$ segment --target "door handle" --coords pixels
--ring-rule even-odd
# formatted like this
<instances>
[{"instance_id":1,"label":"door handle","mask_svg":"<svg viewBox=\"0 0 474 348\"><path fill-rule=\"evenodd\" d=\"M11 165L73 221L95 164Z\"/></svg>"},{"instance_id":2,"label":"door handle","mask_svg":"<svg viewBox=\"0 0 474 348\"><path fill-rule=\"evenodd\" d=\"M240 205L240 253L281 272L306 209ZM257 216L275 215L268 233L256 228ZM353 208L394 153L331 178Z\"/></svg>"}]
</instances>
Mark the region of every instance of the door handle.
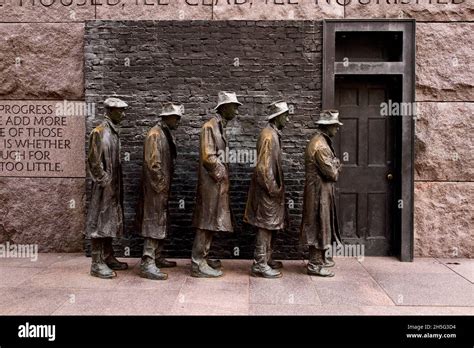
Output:
<instances>
[{"instance_id":1,"label":"door handle","mask_svg":"<svg viewBox=\"0 0 474 348\"><path fill-rule=\"evenodd\" d=\"M392 181L393 179L393 174L392 173L388 173L386 177L388 181Z\"/></svg>"}]
</instances>

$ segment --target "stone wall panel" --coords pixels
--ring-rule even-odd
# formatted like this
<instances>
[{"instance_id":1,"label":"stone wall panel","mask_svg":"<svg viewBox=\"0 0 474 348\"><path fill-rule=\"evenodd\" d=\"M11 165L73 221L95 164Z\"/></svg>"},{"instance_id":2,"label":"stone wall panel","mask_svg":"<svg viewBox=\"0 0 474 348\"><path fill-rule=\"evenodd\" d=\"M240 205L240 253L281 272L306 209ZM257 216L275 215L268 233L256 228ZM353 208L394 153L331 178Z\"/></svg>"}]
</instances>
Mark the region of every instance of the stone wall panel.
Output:
<instances>
[{"instance_id":1,"label":"stone wall panel","mask_svg":"<svg viewBox=\"0 0 474 348\"><path fill-rule=\"evenodd\" d=\"M474 103L463 102L445 103L423 102L417 104L418 118L416 122L415 143L415 180L452 181L474 181L474 143L473 138L465 135L474 134Z\"/></svg>"},{"instance_id":2,"label":"stone wall panel","mask_svg":"<svg viewBox=\"0 0 474 348\"><path fill-rule=\"evenodd\" d=\"M472 43L474 39L474 23L418 23L416 35L416 101L474 101L474 72L473 65L474 49Z\"/></svg>"},{"instance_id":3,"label":"stone wall panel","mask_svg":"<svg viewBox=\"0 0 474 348\"><path fill-rule=\"evenodd\" d=\"M0 181L0 243L10 242L10 244L38 244L39 252L74 252L81 251L83 247L83 238L82 233L84 229L85 213L85 180L81 178L77 179L39 178L8 178L2 177Z\"/></svg>"},{"instance_id":4,"label":"stone wall panel","mask_svg":"<svg viewBox=\"0 0 474 348\"><path fill-rule=\"evenodd\" d=\"M83 48L84 24L76 23L50 23L46 24L34 23L25 23L21 24L0 24L0 36L2 40L2 48L0 52L0 99L82 99L84 95L84 52Z\"/></svg>"},{"instance_id":5,"label":"stone wall panel","mask_svg":"<svg viewBox=\"0 0 474 348\"><path fill-rule=\"evenodd\" d=\"M424 257L474 257L474 218L472 210L472 202L474 198L474 183L470 182L416 182L415 187L415 256Z\"/></svg>"}]
</instances>

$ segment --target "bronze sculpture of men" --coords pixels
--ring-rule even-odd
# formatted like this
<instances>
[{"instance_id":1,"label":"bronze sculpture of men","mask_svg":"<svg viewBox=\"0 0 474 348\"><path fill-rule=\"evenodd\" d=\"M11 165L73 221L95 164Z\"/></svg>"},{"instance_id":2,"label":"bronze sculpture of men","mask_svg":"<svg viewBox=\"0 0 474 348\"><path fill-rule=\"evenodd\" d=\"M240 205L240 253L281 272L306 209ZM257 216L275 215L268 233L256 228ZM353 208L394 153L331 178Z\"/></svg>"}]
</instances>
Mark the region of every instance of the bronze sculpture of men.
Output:
<instances>
[{"instance_id":1,"label":"bronze sculpture of men","mask_svg":"<svg viewBox=\"0 0 474 348\"><path fill-rule=\"evenodd\" d=\"M105 120L91 132L89 139L88 166L89 172L92 179L92 188L91 199L86 222L86 237L91 238L92 250L92 262L90 275L108 280L116 276L115 270L124 270L128 268L127 263L121 262L115 258L112 245L113 238L120 237L123 230L123 190L120 152L119 125L124 115L124 109L128 106L125 102L117 98L107 98L104 103L106 111Z\"/></svg>"},{"instance_id":2,"label":"bronze sculpture of men","mask_svg":"<svg viewBox=\"0 0 474 348\"><path fill-rule=\"evenodd\" d=\"M202 126L200 136L199 165L196 204L193 217L193 225L196 229L196 234L193 245L192 254L191 275L195 277L201 277L214 278L222 275L220 260L209 260L207 259L214 232L225 232L233 232L233 219L230 207L229 186L229 172L228 163L222 162L220 154L226 151L227 143L225 136L225 128L228 122L238 115L238 106L243 105L238 101L235 92L218 92L218 105L214 108L218 113Z\"/></svg>"},{"instance_id":3,"label":"bronze sculpture of men","mask_svg":"<svg viewBox=\"0 0 474 348\"><path fill-rule=\"evenodd\" d=\"M161 114L161 122L150 129L146 136L144 143L144 152L141 197L138 208L137 215L138 228L141 235L144 239L143 253L140 268L140 277L156 280L167 280L167 274L160 271L160 268L175 267L177 262L167 260L162 256L163 242L169 229L169 213L168 206L171 190L171 183L174 170L174 162L177 154L176 147L171 131L177 129L180 119L184 112L184 106L171 104L165 105Z\"/></svg>"},{"instance_id":4,"label":"bronze sculpture of men","mask_svg":"<svg viewBox=\"0 0 474 348\"><path fill-rule=\"evenodd\" d=\"M257 163L251 181L244 217L244 221L257 228L256 246L254 253L254 262L251 269L251 275L256 277L277 278L283 276L279 270L282 266L281 262L273 260L272 254L275 238L275 232L284 228L286 218L285 191L281 155L281 130L288 120L289 109L287 103L283 101L276 101L269 106L270 114L267 118L268 124L260 133L257 143Z\"/></svg>"},{"instance_id":5,"label":"bronze sculpture of men","mask_svg":"<svg viewBox=\"0 0 474 348\"><path fill-rule=\"evenodd\" d=\"M334 261L326 255L333 242L341 243L336 209L335 194L335 183L338 179L341 168L340 160L336 156L331 139L337 132L342 123L338 121L339 112L335 110L324 110L317 121L318 129L316 133L312 138L306 148L305 159L306 180L304 190L304 200L301 233L302 241L309 246L309 262L307 266L307 274L328 277L334 277L334 273L327 268L335 265Z\"/></svg>"}]
</instances>

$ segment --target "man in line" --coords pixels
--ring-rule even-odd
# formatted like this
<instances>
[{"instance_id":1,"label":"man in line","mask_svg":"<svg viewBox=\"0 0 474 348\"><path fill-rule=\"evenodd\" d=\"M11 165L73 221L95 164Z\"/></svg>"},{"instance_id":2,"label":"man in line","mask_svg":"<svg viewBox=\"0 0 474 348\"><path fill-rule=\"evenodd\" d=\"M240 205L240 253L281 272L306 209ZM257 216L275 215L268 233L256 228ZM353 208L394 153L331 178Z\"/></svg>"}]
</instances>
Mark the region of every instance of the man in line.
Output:
<instances>
[{"instance_id":1,"label":"man in line","mask_svg":"<svg viewBox=\"0 0 474 348\"><path fill-rule=\"evenodd\" d=\"M128 107L125 102L117 98L107 98L104 103L106 112L104 121L91 132L89 139L88 166L89 172L92 179L92 193L87 218L85 236L91 238L92 252L92 262L90 275L104 279L116 277L116 270L124 270L128 268L127 263L120 262L115 258L112 243L113 238L121 237L123 230L123 193L122 172L120 158L120 151L119 126L124 114L124 109Z\"/></svg>"},{"instance_id":2,"label":"man in line","mask_svg":"<svg viewBox=\"0 0 474 348\"><path fill-rule=\"evenodd\" d=\"M306 178L304 192L303 214L301 228L301 237L303 242L309 246L309 261L307 268L307 274L328 277L333 277L335 273L327 269L335 264L332 258L327 257L326 251L331 247L333 242L341 243L338 224L335 199L335 184L338 179L341 168L340 160L336 156L332 143L331 138L335 136L342 123L338 119L339 114L338 110L324 110L317 121L318 129L307 146L305 154L305 162Z\"/></svg>"},{"instance_id":3,"label":"man in line","mask_svg":"<svg viewBox=\"0 0 474 348\"><path fill-rule=\"evenodd\" d=\"M207 259L214 232L233 232L233 219L230 207L229 188L229 172L228 163L220 161L220 154L226 151L227 143L225 136L225 129L229 121L238 115L238 107L242 104L238 101L235 92L220 91L218 95L218 105L214 108L218 113L202 126L200 137L199 166L196 202L193 219L193 225L196 229L196 235L193 243L191 273L192 277L204 277L209 278L220 277L222 274L220 261Z\"/></svg>"},{"instance_id":4,"label":"man in line","mask_svg":"<svg viewBox=\"0 0 474 348\"><path fill-rule=\"evenodd\" d=\"M286 209L285 202L285 190L281 157L281 131L287 122L289 111L287 103L283 101L276 101L269 106L270 114L267 118L268 124L260 133L257 143L257 164L253 174L244 216L244 221L257 228L256 246L254 253L254 262L251 269L251 275L256 277L277 278L283 276L279 270L282 266L281 262L273 260L272 255L276 232L285 228Z\"/></svg>"},{"instance_id":5,"label":"man in line","mask_svg":"<svg viewBox=\"0 0 474 348\"><path fill-rule=\"evenodd\" d=\"M161 114L161 122L149 130L144 143L144 153L141 197L137 213L137 219L140 235L145 238L142 258L140 266L140 277L156 280L167 280L167 274L160 271L160 268L175 267L177 262L166 260L162 255L163 243L169 229L169 212L168 208L171 189L171 183L174 170L174 163L177 153L175 143L171 131L177 129L184 110L184 106L170 103L165 105Z\"/></svg>"}]
</instances>

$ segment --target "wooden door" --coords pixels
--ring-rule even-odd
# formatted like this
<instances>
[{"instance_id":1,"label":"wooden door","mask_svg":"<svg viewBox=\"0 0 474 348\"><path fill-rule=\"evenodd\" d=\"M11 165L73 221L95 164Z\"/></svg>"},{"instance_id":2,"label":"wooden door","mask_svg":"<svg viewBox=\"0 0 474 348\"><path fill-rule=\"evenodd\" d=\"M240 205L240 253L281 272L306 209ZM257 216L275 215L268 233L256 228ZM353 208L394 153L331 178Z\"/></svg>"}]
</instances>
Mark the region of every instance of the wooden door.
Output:
<instances>
[{"instance_id":1,"label":"wooden door","mask_svg":"<svg viewBox=\"0 0 474 348\"><path fill-rule=\"evenodd\" d=\"M394 193L397 180L395 168L396 147L395 134L397 119L393 116L382 116L380 103L399 100L398 80L384 76L357 76L353 75L337 77L335 88L335 108L340 111L340 118L343 123L335 139L335 148L338 156L343 164L343 169L337 185L338 212L341 235L345 243L360 243L365 245L365 255L390 255L392 251L392 245L396 228L394 224L394 211L397 207Z\"/></svg>"}]
</instances>

